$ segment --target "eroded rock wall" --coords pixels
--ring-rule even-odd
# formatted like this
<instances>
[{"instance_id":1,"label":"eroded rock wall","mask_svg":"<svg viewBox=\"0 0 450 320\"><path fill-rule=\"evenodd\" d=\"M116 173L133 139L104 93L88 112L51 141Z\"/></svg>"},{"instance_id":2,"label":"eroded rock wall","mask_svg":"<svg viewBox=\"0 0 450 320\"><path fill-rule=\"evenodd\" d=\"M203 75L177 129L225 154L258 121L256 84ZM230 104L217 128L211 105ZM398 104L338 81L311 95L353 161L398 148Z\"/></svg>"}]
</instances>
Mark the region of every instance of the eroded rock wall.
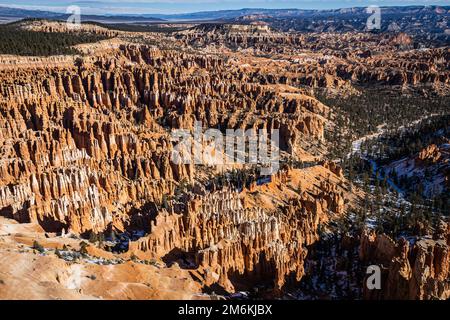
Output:
<instances>
[{"instance_id":1,"label":"eroded rock wall","mask_svg":"<svg viewBox=\"0 0 450 320\"><path fill-rule=\"evenodd\" d=\"M448 299L450 295L450 286L448 285L450 277L450 228L449 224L444 224L433 239L419 239L413 245L403 239L396 242L383 234L377 235L370 233L365 233L361 238L360 257L363 262L376 264L382 266L382 281L380 290L369 290L364 286L364 299L404 299L413 300Z\"/></svg>"},{"instance_id":2,"label":"eroded rock wall","mask_svg":"<svg viewBox=\"0 0 450 320\"><path fill-rule=\"evenodd\" d=\"M201 195L191 195L184 201L185 205L175 205L167 211L160 212L153 223L150 235L130 244L130 252L144 252L155 258L168 257L175 251L181 251L186 259L191 261L187 268L199 269L203 276L204 285L208 286L217 283L230 292L234 292L237 288L247 288L259 281L267 281L276 289L280 289L290 280L299 281L304 274L304 263L307 253L306 247L319 239L318 231L319 225L326 222L335 215L340 216L344 211L344 196L334 184L321 183L312 195L306 192L294 193L275 210L251 205L253 194L261 192L263 188L277 188L282 191L289 186L292 173L282 172L272 177L268 185L255 186L250 190L238 192L227 189Z\"/></svg>"},{"instance_id":3,"label":"eroded rock wall","mask_svg":"<svg viewBox=\"0 0 450 320\"><path fill-rule=\"evenodd\" d=\"M121 231L132 223L145 223L148 213L141 209L150 204L161 204L163 195L171 195L179 180L193 181L195 173L194 165L176 164L169 159L172 146L169 129L192 129L195 121L201 121L205 128L280 129L283 149L293 153L298 151L297 140L312 141L323 138L326 107L313 98L298 94L286 98L275 88L244 80L244 75L218 57L159 50L153 47L134 45L121 45L85 59L64 60L60 65L37 64L32 67L4 68L0 73L0 156L2 163L0 170L0 211L2 215L24 222L38 222L48 231L68 231L76 233L101 232L112 226Z\"/></svg>"}]
</instances>

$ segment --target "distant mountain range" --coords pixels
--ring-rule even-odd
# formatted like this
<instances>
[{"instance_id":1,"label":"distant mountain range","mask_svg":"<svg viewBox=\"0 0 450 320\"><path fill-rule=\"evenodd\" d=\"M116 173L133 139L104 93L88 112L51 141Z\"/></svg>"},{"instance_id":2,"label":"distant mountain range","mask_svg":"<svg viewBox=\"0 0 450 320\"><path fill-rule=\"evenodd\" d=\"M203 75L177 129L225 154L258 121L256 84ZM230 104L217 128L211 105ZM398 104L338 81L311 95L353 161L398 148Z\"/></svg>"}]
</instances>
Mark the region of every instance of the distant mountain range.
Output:
<instances>
[{"instance_id":1,"label":"distant mountain range","mask_svg":"<svg viewBox=\"0 0 450 320\"><path fill-rule=\"evenodd\" d=\"M47 11L21 9L4 7L0 7L0 23L6 23L28 18L46 19L59 20L67 20L70 15L68 14L59 13ZM101 22L116 23L120 23L143 22L143 23L160 22L164 21L163 19L155 17L147 16L139 16L117 15L82 15L82 20L89 21Z\"/></svg>"},{"instance_id":2,"label":"distant mountain range","mask_svg":"<svg viewBox=\"0 0 450 320\"><path fill-rule=\"evenodd\" d=\"M214 20L221 19L225 20L234 19L247 16L269 16L273 18L292 18L296 17L333 16L340 15L338 16L366 13L366 7L355 7L353 8L331 9L324 10L286 9L269 9L259 8L261 9L246 8L238 10L230 10L210 11L180 14L176 14L166 15L162 14L144 15L149 17L160 18L166 20ZM450 13L450 6L393 6L391 7L381 7L384 14L399 14L397 13L407 14L429 12L442 11L446 13Z\"/></svg>"},{"instance_id":3,"label":"distant mountain range","mask_svg":"<svg viewBox=\"0 0 450 320\"><path fill-rule=\"evenodd\" d=\"M246 8L238 10L229 10L209 11L178 14L150 14L134 15L130 14L118 15L82 15L82 20L89 21L116 23L147 23L167 21L201 21L234 20L242 17L251 16L264 16L274 18L296 18L303 17L308 18L320 16L320 17L333 16L347 16L365 13L366 7L359 7L355 8L346 8L340 9L318 10L288 9L254 9ZM60 13L45 11L20 9L4 7L0 7L0 22L9 22L26 18L57 19L63 20L67 19L69 15ZM382 7L383 14L422 14L427 12L448 14L450 11L450 6L395 6L391 7Z\"/></svg>"}]
</instances>

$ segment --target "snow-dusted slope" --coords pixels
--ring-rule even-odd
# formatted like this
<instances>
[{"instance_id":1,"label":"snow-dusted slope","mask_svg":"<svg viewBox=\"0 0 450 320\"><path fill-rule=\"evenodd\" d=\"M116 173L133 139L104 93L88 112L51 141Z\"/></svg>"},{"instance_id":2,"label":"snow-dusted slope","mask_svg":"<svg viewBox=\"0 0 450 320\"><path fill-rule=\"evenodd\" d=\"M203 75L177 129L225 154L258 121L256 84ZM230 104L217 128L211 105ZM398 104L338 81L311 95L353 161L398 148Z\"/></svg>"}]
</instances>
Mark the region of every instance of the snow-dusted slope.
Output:
<instances>
[{"instance_id":1,"label":"snow-dusted slope","mask_svg":"<svg viewBox=\"0 0 450 320\"><path fill-rule=\"evenodd\" d=\"M424 196L431 197L442 194L444 192L449 189L450 171L450 144L446 143L438 146L433 144L425 148L414 157L408 157L394 162L384 167L386 172L395 172L400 182L404 178L413 183L410 186L416 190L422 189Z\"/></svg>"}]
</instances>

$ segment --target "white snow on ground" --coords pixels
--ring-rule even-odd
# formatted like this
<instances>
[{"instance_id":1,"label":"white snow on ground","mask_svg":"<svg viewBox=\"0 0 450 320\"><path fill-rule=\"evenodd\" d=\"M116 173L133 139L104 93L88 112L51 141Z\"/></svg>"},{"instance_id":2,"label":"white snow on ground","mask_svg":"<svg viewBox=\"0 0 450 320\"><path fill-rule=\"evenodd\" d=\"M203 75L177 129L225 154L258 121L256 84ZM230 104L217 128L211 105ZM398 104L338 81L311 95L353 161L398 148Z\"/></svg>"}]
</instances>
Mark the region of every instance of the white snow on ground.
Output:
<instances>
[{"instance_id":1,"label":"white snow on ground","mask_svg":"<svg viewBox=\"0 0 450 320\"><path fill-rule=\"evenodd\" d=\"M369 134L362 137L352 142L352 150L347 154L347 158L350 158L352 155L360 153L362 143L368 140L376 139L377 138L385 132L385 128L386 124L382 124L377 127L377 132L375 133Z\"/></svg>"},{"instance_id":2,"label":"white snow on ground","mask_svg":"<svg viewBox=\"0 0 450 320\"><path fill-rule=\"evenodd\" d=\"M425 168L416 166L414 158L403 158L379 169L374 161L370 161L372 166L372 171L374 175L381 169L388 173L395 169L398 177L403 175L410 179L415 176L419 178L423 185L425 196L430 196L434 194L439 194L445 191L445 177L439 167L428 169L428 175L434 179L427 179ZM352 150L346 155L349 159L352 155L359 154L362 159L367 159L366 155L361 154L361 146L364 142L378 138L386 132L386 124L382 124L377 127L377 132L366 135L352 142ZM430 114L412 122L405 126L401 126L396 130L399 133L411 128L425 120L439 114ZM386 180L390 187L398 193L400 198L403 198L405 192L389 178ZM450 154L450 144L444 144L440 146L441 150L447 150ZM380 180L384 180L384 175L378 175Z\"/></svg>"},{"instance_id":3,"label":"white snow on ground","mask_svg":"<svg viewBox=\"0 0 450 320\"><path fill-rule=\"evenodd\" d=\"M352 150L347 154L347 158L349 158L353 155L359 153L360 153L362 143L368 140L372 140L377 138L386 132L386 127L387 125L385 123L378 126L377 127L377 132L370 134L364 136L352 142ZM430 114L414 121L410 123L406 126L401 126L397 129L398 133L404 132L406 129L410 128L431 117L439 115L440 114Z\"/></svg>"},{"instance_id":4,"label":"white snow on ground","mask_svg":"<svg viewBox=\"0 0 450 320\"><path fill-rule=\"evenodd\" d=\"M71 267L71 273L69 277L66 282L66 287L69 289L75 289L75 290L79 289L81 285L82 273L82 266L77 264L73 264Z\"/></svg>"}]
</instances>

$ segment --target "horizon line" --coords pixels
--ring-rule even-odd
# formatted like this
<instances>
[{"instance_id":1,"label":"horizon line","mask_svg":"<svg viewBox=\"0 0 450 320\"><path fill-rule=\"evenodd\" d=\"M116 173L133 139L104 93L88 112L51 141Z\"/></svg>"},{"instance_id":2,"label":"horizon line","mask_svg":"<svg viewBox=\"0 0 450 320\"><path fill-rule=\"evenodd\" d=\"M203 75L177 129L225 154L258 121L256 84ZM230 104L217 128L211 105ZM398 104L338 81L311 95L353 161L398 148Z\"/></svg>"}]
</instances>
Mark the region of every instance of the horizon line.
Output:
<instances>
[{"instance_id":1,"label":"horizon line","mask_svg":"<svg viewBox=\"0 0 450 320\"><path fill-rule=\"evenodd\" d=\"M88 16L98 16L111 17L115 16L134 17L143 17L145 16L150 17L151 15L158 16L174 16L188 14L192 14L214 12L219 12L251 10L285 11L291 10L312 11L323 12L346 9L359 9L374 5L376 4L371 4L369 5L353 6L345 7L323 8L307 8L293 7L279 8L257 7L244 7L237 9L222 9L200 10L172 13L163 12L159 13L111 13L107 12L102 14L98 13L93 13L81 14ZM14 9L35 12L45 12L64 15L69 13L62 11L47 9L30 8L30 6L12 5L0 3L0 8ZM450 3L446 4L431 3L429 4L411 4L379 5L380 8L390 8L421 7L441 7L446 8L450 7ZM438 3L441 0L437 0Z\"/></svg>"}]
</instances>

